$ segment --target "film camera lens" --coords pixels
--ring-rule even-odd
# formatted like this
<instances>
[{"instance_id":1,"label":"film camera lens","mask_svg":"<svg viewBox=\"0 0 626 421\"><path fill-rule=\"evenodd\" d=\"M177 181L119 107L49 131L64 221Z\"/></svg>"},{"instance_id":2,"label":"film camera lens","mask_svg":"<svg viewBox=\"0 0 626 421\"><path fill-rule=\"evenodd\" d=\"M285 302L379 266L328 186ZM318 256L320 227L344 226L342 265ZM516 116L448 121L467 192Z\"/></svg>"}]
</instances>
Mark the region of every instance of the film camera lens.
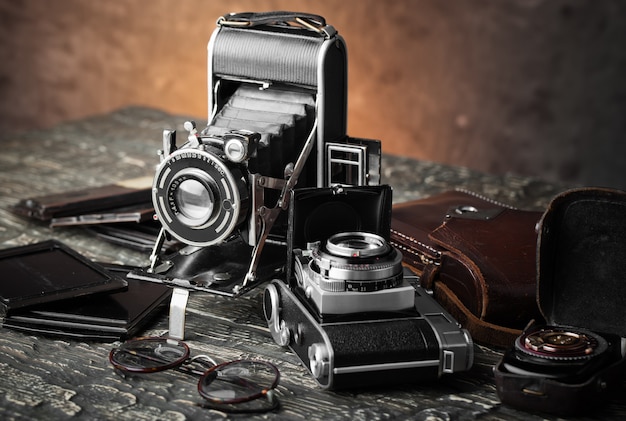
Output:
<instances>
[{"instance_id":1,"label":"film camera lens","mask_svg":"<svg viewBox=\"0 0 626 421\"><path fill-rule=\"evenodd\" d=\"M322 290L336 292L340 291L369 292L395 287L402 282L401 254L389 245L384 238L375 234L363 232L348 232L333 235L322 245L313 246L310 267L319 285Z\"/></svg>"},{"instance_id":2,"label":"film camera lens","mask_svg":"<svg viewBox=\"0 0 626 421\"><path fill-rule=\"evenodd\" d=\"M208 185L197 179L190 178L181 182L175 192L175 201L180 211L179 218L186 220L191 225L196 225L204 223L209 219L213 212L215 198L211 189Z\"/></svg>"},{"instance_id":3,"label":"film camera lens","mask_svg":"<svg viewBox=\"0 0 626 421\"><path fill-rule=\"evenodd\" d=\"M153 186L153 199L156 214L161 222L175 238L188 244L198 246L208 246L226 239L245 218L248 212L249 193L248 182L240 165L224 159L215 151L210 148L180 149L172 153L158 167Z\"/></svg>"},{"instance_id":4,"label":"film camera lens","mask_svg":"<svg viewBox=\"0 0 626 421\"><path fill-rule=\"evenodd\" d=\"M326 246L327 250L332 254L336 256L353 257L363 257L380 256L385 254L389 251L390 247L382 237L372 234L355 232L357 233L346 233L336 234L327 241Z\"/></svg>"},{"instance_id":5,"label":"film camera lens","mask_svg":"<svg viewBox=\"0 0 626 421\"><path fill-rule=\"evenodd\" d=\"M315 305L321 314L342 314L369 311L396 311L412 307L414 303L414 291L412 286L404 284L401 254L382 237L376 234L365 232L346 232L332 235L326 241L309 244L306 250L295 251L296 256L294 270L296 280L307 296Z\"/></svg>"}]
</instances>

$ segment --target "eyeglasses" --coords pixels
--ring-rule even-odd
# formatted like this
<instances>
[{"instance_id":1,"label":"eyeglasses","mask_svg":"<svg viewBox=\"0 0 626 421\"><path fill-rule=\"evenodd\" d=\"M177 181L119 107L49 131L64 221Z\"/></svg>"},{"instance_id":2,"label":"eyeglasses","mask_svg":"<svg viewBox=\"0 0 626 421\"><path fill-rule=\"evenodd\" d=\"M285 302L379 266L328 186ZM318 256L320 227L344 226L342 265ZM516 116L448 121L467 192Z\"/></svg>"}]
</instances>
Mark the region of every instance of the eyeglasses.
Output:
<instances>
[{"instance_id":1,"label":"eyeglasses","mask_svg":"<svg viewBox=\"0 0 626 421\"><path fill-rule=\"evenodd\" d=\"M188 345L181 341L164 337L147 337L128 340L118 347L111 350L109 360L116 370L124 374L142 374L159 372L169 369L174 369L188 374L199 375L198 392L207 402L201 406L228 412L267 412L279 407L278 399L274 396L274 390L278 384L280 375L277 367L268 362L259 360L238 360L218 364L208 356L202 355L191 357Z\"/></svg>"}]
</instances>

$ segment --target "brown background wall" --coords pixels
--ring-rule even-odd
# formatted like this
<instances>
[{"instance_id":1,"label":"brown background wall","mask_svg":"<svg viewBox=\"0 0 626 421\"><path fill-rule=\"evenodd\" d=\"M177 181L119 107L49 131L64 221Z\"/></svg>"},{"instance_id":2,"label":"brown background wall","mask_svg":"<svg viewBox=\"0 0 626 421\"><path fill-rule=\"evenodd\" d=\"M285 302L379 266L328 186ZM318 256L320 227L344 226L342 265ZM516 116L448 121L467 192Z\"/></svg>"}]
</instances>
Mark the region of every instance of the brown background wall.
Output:
<instances>
[{"instance_id":1,"label":"brown background wall","mask_svg":"<svg viewBox=\"0 0 626 421\"><path fill-rule=\"evenodd\" d=\"M459 165L494 173L510 172L575 183L626 187L626 2L585 0L480 0L456 1L426 0L314 0L232 1L187 0L125 0L91 1L0 0L0 130L19 130L43 127L133 104L150 106L185 115L206 116L206 45L218 16L230 11L297 10L321 14L340 31L347 43L349 54L349 135L383 139L384 152Z\"/></svg>"}]
</instances>

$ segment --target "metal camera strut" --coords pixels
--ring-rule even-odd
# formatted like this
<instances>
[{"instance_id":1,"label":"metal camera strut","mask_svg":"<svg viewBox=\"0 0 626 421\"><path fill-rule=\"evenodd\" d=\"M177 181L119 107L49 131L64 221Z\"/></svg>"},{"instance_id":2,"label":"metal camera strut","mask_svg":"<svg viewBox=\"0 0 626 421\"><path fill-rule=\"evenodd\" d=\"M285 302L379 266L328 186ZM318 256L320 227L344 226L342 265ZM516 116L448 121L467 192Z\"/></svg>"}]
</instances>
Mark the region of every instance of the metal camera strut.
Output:
<instances>
[{"instance_id":1,"label":"metal camera strut","mask_svg":"<svg viewBox=\"0 0 626 421\"><path fill-rule=\"evenodd\" d=\"M271 229L281 211L288 208L291 192L297 183L300 174L308 158L313 147L317 129L317 120L316 118L310 133L291 173L285 180L279 197L276 204L273 208L268 208L262 205L258 212L261 219L261 232L252 253L252 260L242 286L246 286L250 282L256 281L256 270L259 263L260 254Z\"/></svg>"}]
</instances>

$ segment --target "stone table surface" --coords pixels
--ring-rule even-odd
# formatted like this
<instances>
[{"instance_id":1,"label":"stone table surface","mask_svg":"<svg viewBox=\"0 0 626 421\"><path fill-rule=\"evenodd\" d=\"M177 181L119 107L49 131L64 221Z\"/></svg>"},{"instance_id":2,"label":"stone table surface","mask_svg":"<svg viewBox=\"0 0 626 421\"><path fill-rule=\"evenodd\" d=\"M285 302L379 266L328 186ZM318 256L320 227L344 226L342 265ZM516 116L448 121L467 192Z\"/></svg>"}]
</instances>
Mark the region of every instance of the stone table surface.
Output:
<instances>
[{"instance_id":1,"label":"stone table surface","mask_svg":"<svg viewBox=\"0 0 626 421\"><path fill-rule=\"evenodd\" d=\"M492 369L502 351L475 344L475 363L471 370L426 383L335 392L320 389L294 353L274 344L262 314L261 292L254 291L242 297L232 298L192 292L187 312L187 342L194 353L206 353L221 361L243 358L263 358L276 364L282 374L278 390L281 407L277 412L249 416L254 419L327 420L339 419L370 420L412 419L417 420L464 420L487 419L528 420L545 419L545 415L529 414L502 405L496 394ZM0 248L29 244L52 238L59 239L90 259L133 266L146 265L147 253L116 246L99 240L82 228L50 228L46 223L28 220L9 213L8 208L20 199L105 184L136 177L153 175L163 128L182 128L185 117L133 106L105 115L66 123L50 129L0 136ZM99 342L25 334L3 328L0 342L0 419L64 419L165 420L242 418L198 407L195 403L200 401L194 380L172 371L160 376L158 380L142 379L125 379L116 374L108 361L108 353L117 342ZM395 203L428 196L454 188L466 189L523 209L544 209L552 197L569 187L513 175L490 175L434 163L382 155L383 181L393 186ZM626 398L612 402L589 419L616 419L626 413ZM161 335L168 330L168 317L164 312L142 334Z\"/></svg>"}]
</instances>

